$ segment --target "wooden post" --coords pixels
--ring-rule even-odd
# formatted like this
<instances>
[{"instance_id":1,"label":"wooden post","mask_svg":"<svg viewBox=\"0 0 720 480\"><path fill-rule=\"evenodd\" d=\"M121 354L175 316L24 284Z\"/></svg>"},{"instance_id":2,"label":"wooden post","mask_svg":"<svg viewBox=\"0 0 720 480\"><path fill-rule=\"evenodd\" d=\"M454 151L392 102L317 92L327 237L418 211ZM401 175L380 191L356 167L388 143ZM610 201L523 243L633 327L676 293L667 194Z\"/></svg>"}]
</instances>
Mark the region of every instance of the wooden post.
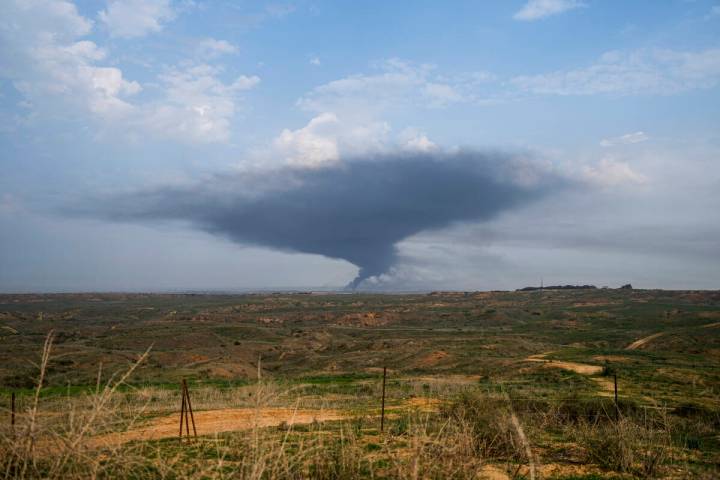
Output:
<instances>
[{"instance_id":1,"label":"wooden post","mask_svg":"<svg viewBox=\"0 0 720 480\"><path fill-rule=\"evenodd\" d=\"M614 378L614 399L615 405L616 421L620 420L619 419L619 412L618 395L617 378L617 374L615 373L613 374Z\"/></svg>"},{"instance_id":2,"label":"wooden post","mask_svg":"<svg viewBox=\"0 0 720 480\"><path fill-rule=\"evenodd\" d=\"M180 421L179 438L181 442L182 440L183 422L185 414L185 409L186 403L185 398L185 393L184 388L181 387L182 401L181 406Z\"/></svg>"},{"instance_id":3,"label":"wooden post","mask_svg":"<svg viewBox=\"0 0 720 480\"><path fill-rule=\"evenodd\" d=\"M196 426L194 420L194 416L189 394L189 392L185 379L183 379L183 386L187 402L187 410L189 411L191 422L192 422L193 430L194 437L197 437ZM186 415L187 417L187 413L186 411ZM188 434L189 436L189 431Z\"/></svg>"},{"instance_id":4,"label":"wooden post","mask_svg":"<svg viewBox=\"0 0 720 480\"><path fill-rule=\"evenodd\" d=\"M186 436L188 437L188 441L190 439L189 426L188 414L187 401L187 396L185 395L186 401L185 399L186 404L185 413L185 419Z\"/></svg>"},{"instance_id":5,"label":"wooden post","mask_svg":"<svg viewBox=\"0 0 720 480\"><path fill-rule=\"evenodd\" d=\"M382 390L381 423L381 432L385 431L384 430L385 405L385 401L386 381L386 367L383 367L383 377Z\"/></svg>"},{"instance_id":6,"label":"wooden post","mask_svg":"<svg viewBox=\"0 0 720 480\"><path fill-rule=\"evenodd\" d=\"M14 434L15 424L16 401L16 395L14 391L11 394L11 428Z\"/></svg>"}]
</instances>

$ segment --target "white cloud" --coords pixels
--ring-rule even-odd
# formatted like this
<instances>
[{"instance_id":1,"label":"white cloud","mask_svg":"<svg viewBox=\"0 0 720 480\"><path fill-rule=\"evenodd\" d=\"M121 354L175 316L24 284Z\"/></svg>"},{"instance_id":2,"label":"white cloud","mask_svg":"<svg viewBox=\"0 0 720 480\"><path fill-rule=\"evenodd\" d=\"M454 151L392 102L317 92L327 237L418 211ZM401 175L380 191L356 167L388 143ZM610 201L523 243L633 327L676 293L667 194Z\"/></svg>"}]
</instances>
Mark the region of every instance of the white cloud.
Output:
<instances>
[{"instance_id":1,"label":"white cloud","mask_svg":"<svg viewBox=\"0 0 720 480\"><path fill-rule=\"evenodd\" d=\"M261 81L259 77L254 75L252 76L240 75L231 85L231 90L235 91L248 90L253 88L258 85Z\"/></svg>"},{"instance_id":2,"label":"white cloud","mask_svg":"<svg viewBox=\"0 0 720 480\"><path fill-rule=\"evenodd\" d=\"M437 145L433 142L423 133L413 128L409 127L402 131L399 138L403 150L425 152L432 151L437 149Z\"/></svg>"},{"instance_id":3,"label":"white cloud","mask_svg":"<svg viewBox=\"0 0 720 480\"><path fill-rule=\"evenodd\" d=\"M343 118L331 112L323 112L310 120L304 127L294 130L284 129L274 141L272 152L261 152L259 162L266 163L268 158L281 157L284 164L312 168L335 164L349 158L399 150L417 152L427 152L439 148L424 133L412 127L406 128L397 135L391 135L392 130L389 124L383 121L359 121L353 118Z\"/></svg>"},{"instance_id":4,"label":"white cloud","mask_svg":"<svg viewBox=\"0 0 720 480\"><path fill-rule=\"evenodd\" d=\"M199 55L206 57L215 57L224 54L234 54L238 52L238 47L229 42L224 40L219 40L212 38L207 38L200 40L197 44L197 51Z\"/></svg>"},{"instance_id":5,"label":"white cloud","mask_svg":"<svg viewBox=\"0 0 720 480\"><path fill-rule=\"evenodd\" d=\"M529 0L512 18L523 21L533 21L574 9L585 6L583 2L576 0Z\"/></svg>"},{"instance_id":6,"label":"white cloud","mask_svg":"<svg viewBox=\"0 0 720 480\"><path fill-rule=\"evenodd\" d=\"M423 86L423 95L438 105L445 105L460 102L464 99L463 95L458 92L456 88L448 84L428 82Z\"/></svg>"},{"instance_id":7,"label":"white cloud","mask_svg":"<svg viewBox=\"0 0 720 480\"><path fill-rule=\"evenodd\" d=\"M621 145L626 145L639 143L647 141L649 138L643 131L637 131L639 132L630 133L626 134L616 137L609 138L601 140L600 145L603 147L611 147Z\"/></svg>"},{"instance_id":8,"label":"white cloud","mask_svg":"<svg viewBox=\"0 0 720 480\"><path fill-rule=\"evenodd\" d=\"M390 127L386 122L375 122L359 123L341 120L335 113L325 112L310 120L305 127L295 130L284 129L274 142L274 148L283 158L284 162L291 165L314 168L339 162L343 156L351 156L380 151L388 147Z\"/></svg>"},{"instance_id":9,"label":"white cloud","mask_svg":"<svg viewBox=\"0 0 720 480\"><path fill-rule=\"evenodd\" d=\"M604 157L596 166L585 166L582 171L582 178L591 183L601 186L608 187L632 184L639 185L647 183L648 179L645 175L635 172L626 162L618 161L611 157Z\"/></svg>"},{"instance_id":10,"label":"white cloud","mask_svg":"<svg viewBox=\"0 0 720 480\"><path fill-rule=\"evenodd\" d=\"M358 74L335 80L315 88L298 101L299 106L307 110L319 112L329 111L342 112L381 110L412 105L437 108L456 103L473 100L464 93L467 82L453 81L433 74L434 66L425 64L421 65L413 64L396 59L391 59L380 64L380 72L376 74Z\"/></svg>"},{"instance_id":11,"label":"white cloud","mask_svg":"<svg viewBox=\"0 0 720 480\"><path fill-rule=\"evenodd\" d=\"M320 60L317 56L314 56L310 58L309 63L312 65L316 66L320 66L321 65L321 61Z\"/></svg>"},{"instance_id":12,"label":"white cloud","mask_svg":"<svg viewBox=\"0 0 720 480\"><path fill-rule=\"evenodd\" d=\"M689 52L670 50L648 50L644 49L629 52L613 51L604 54L597 62L586 68L553 72L546 74L513 77L509 82L524 92L538 94L575 95L612 94L620 95L643 94L656 94L667 95L693 89L712 88L720 82L720 49L711 49L695 52Z\"/></svg>"},{"instance_id":13,"label":"white cloud","mask_svg":"<svg viewBox=\"0 0 720 480\"><path fill-rule=\"evenodd\" d=\"M0 18L13 18L13 23L0 24L0 76L9 78L29 106L28 118L61 118L66 121L72 115L102 120L99 130L110 129L115 133L124 132L134 136L150 133L160 137L177 139L186 142L222 142L230 139L231 123L237 112L242 92L255 87L260 81L259 77L240 75L229 81L220 79L224 73L221 68L185 62L158 75L159 90L150 89L145 101L133 101L133 96L143 89L139 83L126 79L119 67L102 65L107 61L107 51L83 37L91 33L92 23L80 15L73 4L60 0L42 0L34 2L14 1L0 2ZM235 48L227 42L209 39L204 45L216 51L229 52Z\"/></svg>"},{"instance_id":14,"label":"white cloud","mask_svg":"<svg viewBox=\"0 0 720 480\"><path fill-rule=\"evenodd\" d=\"M108 28L111 36L126 38L141 37L151 33L159 32L163 27L163 23L174 19L175 13L170 4L170 0L110 0L106 9L99 12L98 17Z\"/></svg>"},{"instance_id":15,"label":"white cloud","mask_svg":"<svg viewBox=\"0 0 720 480\"><path fill-rule=\"evenodd\" d=\"M285 156L286 162L293 165L299 165L313 167L335 162L339 160L339 152L336 132L339 122L337 116L331 113L324 113L312 119L304 128L294 130L284 129L275 141L275 145Z\"/></svg>"},{"instance_id":16,"label":"white cloud","mask_svg":"<svg viewBox=\"0 0 720 480\"><path fill-rule=\"evenodd\" d=\"M231 122L236 113L240 92L250 89L260 83L260 77L239 75L232 83L225 83L218 77L223 72L221 68L203 64L172 68L160 76L161 88L165 95L161 101L145 106L139 123L162 136L193 142L218 142L227 141L230 136Z\"/></svg>"},{"instance_id":17,"label":"white cloud","mask_svg":"<svg viewBox=\"0 0 720 480\"><path fill-rule=\"evenodd\" d=\"M91 32L92 22L80 15L73 4L62 0L45 0L33 2L11 1L0 2L0 17L13 19L13 23L4 23L0 29L0 41L2 48L0 55L0 75L11 79L16 89L22 93L31 104L49 108L52 99L62 97L66 103L82 110L88 110L105 118L113 118L129 113L132 109L126 98L141 90L140 84L125 79L121 70L115 67L98 66L97 62L104 61L107 52L91 41L80 39Z\"/></svg>"},{"instance_id":18,"label":"white cloud","mask_svg":"<svg viewBox=\"0 0 720 480\"><path fill-rule=\"evenodd\" d=\"M651 49L606 52L591 66L532 75L523 75L505 78L486 72L473 72L448 75L440 74L434 65L410 63L394 58L378 64L378 72L350 75L315 87L300 98L297 103L303 109L317 113L330 111L347 118L351 116L372 118L391 110L418 108L443 108L460 104L483 105L514 100L530 95L670 95L690 90L712 88L720 83L720 48L695 51Z\"/></svg>"}]
</instances>

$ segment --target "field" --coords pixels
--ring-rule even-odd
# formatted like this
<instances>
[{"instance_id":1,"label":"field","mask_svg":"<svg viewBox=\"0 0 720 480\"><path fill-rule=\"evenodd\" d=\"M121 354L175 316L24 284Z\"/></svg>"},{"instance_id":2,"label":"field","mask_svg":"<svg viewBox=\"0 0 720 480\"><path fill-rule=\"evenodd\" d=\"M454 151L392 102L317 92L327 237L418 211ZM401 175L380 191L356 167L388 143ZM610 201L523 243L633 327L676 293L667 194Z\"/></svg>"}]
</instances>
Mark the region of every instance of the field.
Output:
<instances>
[{"instance_id":1,"label":"field","mask_svg":"<svg viewBox=\"0 0 720 480\"><path fill-rule=\"evenodd\" d=\"M131 294L0 295L0 477L67 478L531 478L582 479L613 478L719 478L720 467L720 292L593 289L388 295L371 294L156 295ZM187 381L198 438L178 440L182 379ZM384 429L380 430L384 366L387 370ZM16 425L11 426L11 393L16 394Z\"/></svg>"}]
</instances>

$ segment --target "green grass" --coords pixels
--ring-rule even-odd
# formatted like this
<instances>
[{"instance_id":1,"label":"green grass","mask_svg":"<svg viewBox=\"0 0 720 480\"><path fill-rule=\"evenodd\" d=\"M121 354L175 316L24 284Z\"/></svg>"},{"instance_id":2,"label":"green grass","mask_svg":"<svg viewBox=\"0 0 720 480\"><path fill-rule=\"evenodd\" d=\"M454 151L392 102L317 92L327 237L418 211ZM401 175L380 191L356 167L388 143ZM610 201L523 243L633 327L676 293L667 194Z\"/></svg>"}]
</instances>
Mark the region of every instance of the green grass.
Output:
<instances>
[{"instance_id":1,"label":"green grass","mask_svg":"<svg viewBox=\"0 0 720 480\"><path fill-rule=\"evenodd\" d=\"M330 375L316 375L304 376L293 379L294 382L299 383L314 384L312 385L347 384L354 383L360 381L381 378L383 375L362 373L344 373L346 374Z\"/></svg>"}]
</instances>

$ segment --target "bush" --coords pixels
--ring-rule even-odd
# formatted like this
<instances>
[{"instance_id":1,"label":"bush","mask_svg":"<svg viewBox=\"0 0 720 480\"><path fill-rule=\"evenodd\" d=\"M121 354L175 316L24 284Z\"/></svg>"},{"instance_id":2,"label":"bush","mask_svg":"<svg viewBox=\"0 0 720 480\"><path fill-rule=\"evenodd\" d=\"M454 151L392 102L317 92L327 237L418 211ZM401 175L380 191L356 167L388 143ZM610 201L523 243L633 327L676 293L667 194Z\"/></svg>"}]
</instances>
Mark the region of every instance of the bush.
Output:
<instances>
[{"instance_id":1,"label":"bush","mask_svg":"<svg viewBox=\"0 0 720 480\"><path fill-rule=\"evenodd\" d=\"M472 446L475 454L484 457L517 458L522 450L515 435L515 429L512 424L509 406L505 398L481 397L475 394L465 393L452 403L442 409L441 414L451 420L467 427L472 439Z\"/></svg>"},{"instance_id":2,"label":"bush","mask_svg":"<svg viewBox=\"0 0 720 480\"><path fill-rule=\"evenodd\" d=\"M599 424L595 424L587 422L577 425L570 434L585 451L587 456L587 462L596 464L605 469L623 473L630 473L644 477L656 476L669 453L669 433L666 428L654 428L643 425L628 417L623 417L618 422Z\"/></svg>"}]
</instances>

